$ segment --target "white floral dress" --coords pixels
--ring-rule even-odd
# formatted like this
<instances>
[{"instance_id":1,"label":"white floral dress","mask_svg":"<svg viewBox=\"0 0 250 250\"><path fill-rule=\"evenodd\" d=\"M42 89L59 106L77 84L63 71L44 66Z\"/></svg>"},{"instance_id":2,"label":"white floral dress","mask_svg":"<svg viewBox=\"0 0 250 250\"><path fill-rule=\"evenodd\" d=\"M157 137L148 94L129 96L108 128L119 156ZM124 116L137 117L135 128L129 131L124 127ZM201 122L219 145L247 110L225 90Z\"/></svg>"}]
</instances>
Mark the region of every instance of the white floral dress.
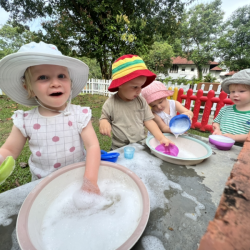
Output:
<instances>
[{"instance_id":1,"label":"white floral dress","mask_svg":"<svg viewBox=\"0 0 250 250\"><path fill-rule=\"evenodd\" d=\"M29 141L29 147L32 153L29 159L29 164L32 175L32 180L44 177L57 170L67 165L85 160L86 151L85 151L83 142L81 136L82 129L86 127L91 118L91 112L90 108L70 104L68 108L71 114L66 117L62 112L58 115L50 117L45 117L40 114L37 107L29 111L16 110L12 118L15 126L20 130L24 137L27 137Z\"/></svg>"}]
</instances>

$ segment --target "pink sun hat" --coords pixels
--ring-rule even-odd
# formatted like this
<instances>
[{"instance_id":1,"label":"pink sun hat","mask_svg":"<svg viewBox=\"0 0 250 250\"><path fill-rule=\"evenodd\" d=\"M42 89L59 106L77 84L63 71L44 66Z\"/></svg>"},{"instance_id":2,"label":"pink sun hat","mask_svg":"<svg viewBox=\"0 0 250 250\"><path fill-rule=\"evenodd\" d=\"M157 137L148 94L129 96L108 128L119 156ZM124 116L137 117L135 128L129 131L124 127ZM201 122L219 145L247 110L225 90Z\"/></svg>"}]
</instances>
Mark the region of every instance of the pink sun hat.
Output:
<instances>
[{"instance_id":1,"label":"pink sun hat","mask_svg":"<svg viewBox=\"0 0 250 250\"><path fill-rule=\"evenodd\" d=\"M153 81L152 83L143 89L142 88L141 94L146 100L148 104L149 104L159 99L169 97L167 96L171 96L175 93L173 92L175 91L167 90L165 85L159 81Z\"/></svg>"}]
</instances>

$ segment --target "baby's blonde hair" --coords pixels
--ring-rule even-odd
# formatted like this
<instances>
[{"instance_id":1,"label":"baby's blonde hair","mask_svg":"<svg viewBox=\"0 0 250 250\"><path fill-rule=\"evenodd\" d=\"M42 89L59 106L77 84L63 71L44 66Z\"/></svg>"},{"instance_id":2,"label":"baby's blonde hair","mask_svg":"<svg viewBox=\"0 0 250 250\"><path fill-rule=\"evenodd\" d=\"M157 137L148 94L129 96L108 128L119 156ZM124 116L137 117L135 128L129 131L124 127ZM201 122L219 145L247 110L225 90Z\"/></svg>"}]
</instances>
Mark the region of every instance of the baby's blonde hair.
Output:
<instances>
[{"instance_id":1,"label":"baby's blonde hair","mask_svg":"<svg viewBox=\"0 0 250 250\"><path fill-rule=\"evenodd\" d=\"M250 85L244 84L230 84L229 86L229 90L231 91L233 87L234 90L236 86L241 86L248 90L250 90Z\"/></svg>"},{"instance_id":2,"label":"baby's blonde hair","mask_svg":"<svg viewBox=\"0 0 250 250\"><path fill-rule=\"evenodd\" d=\"M23 81L23 86L25 86L26 91L27 89L28 94L27 98L29 99L33 97L32 82L32 76L30 67L28 68L27 68L24 74Z\"/></svg>"}]
</instances>

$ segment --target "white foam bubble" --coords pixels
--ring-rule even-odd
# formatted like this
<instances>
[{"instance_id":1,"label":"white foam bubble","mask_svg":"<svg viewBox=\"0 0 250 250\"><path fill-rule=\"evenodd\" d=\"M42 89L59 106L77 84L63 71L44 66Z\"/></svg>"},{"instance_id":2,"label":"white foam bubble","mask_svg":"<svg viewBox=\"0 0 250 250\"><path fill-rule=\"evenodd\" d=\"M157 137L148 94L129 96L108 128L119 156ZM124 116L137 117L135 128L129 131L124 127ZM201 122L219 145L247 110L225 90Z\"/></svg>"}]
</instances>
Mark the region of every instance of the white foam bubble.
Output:
<instances>
[{"instance_id":1,"label":"white foam bubble","mask_svg":"<svg viewBox=\"0 0 250 250\"><path fill-rule=\"evenodd\" d=\"M200 210L205 209L205 206L201 203L197 201L196 197L192 196L188 194L185 191L181 193L182 196L191 200L195 202L196 203L195 212L196 213L185 213L185 217L186 215L187 217L192 219L196 221L197 219L197 217L201 216L201 214Z\"/></svg>"},{"instance_id":2,"label":"white foam bubble","mask_svg":"<svg viewBox=\"0 0 250 250\"><path fill-rule=\"evenodd\" d=\"M142 243L143 248L146 250L166 250L163 244L157 237L153 236L144 236L141 241Z\"/></svg>"},{"instance_id":3,"label":"white foam bubble","mask_svg":"<svg viewBox=\"0 0 250 250\"><path fill-rule=\"evenodd\" d=\"M166 233L164 235L167 240L170 238L170 235Z\"/></svg>"},{"instance_id":4,"label":"white foam bubble","mask_svg":"<svg viewBox=\"0 0 250 250\"><path fill-rule=\"evenodd\" d=\"M102 194L101 196L86 193L78 190L82 183L73 183L64 190L60 194L49 207L45 214L41 230L42 237L45 249L61 250L66 249L72 249L77 250L82 248L95 250L104 249L116 249L128 239L134 231L140 220L141 214L141 206L138 204L139 200L138 194L132 189L125 188L120 182L112 180L113 181L102 181L98 183Z\"/></svg>"}]
</instances>

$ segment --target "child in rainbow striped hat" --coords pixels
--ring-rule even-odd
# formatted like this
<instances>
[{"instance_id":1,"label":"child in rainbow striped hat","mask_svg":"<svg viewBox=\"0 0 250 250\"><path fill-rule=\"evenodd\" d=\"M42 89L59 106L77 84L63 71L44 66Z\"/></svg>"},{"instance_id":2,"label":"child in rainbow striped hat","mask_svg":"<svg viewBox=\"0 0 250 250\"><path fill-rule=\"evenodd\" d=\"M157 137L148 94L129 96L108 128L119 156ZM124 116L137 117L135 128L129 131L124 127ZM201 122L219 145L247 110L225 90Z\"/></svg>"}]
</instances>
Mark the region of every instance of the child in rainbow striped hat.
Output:
<instances>
[{"instance_id":1,"label":"child in rainbow striped hat","mask_svg":"<svg viewBox=\"0 0 250 250\"><path fill-rule=\"evenodd\" d=\"M156 77L155 74L148 70L143 60L138 55L124 55L115 61L112 66L112 81L108 89L111 92L118 92L112 96L104 103L100 120L100 125L99 129L101 134L111 136L111 130L112 132L112 149L115 149L124 146L128 144L137 142L145 138L144 126L150 131L161 144L165 144L167 146L172 142L164 136L155 122L153 121L154 117L145 99L140 96L141 89L153 82Z\"/></svg>"}]
</instances>

